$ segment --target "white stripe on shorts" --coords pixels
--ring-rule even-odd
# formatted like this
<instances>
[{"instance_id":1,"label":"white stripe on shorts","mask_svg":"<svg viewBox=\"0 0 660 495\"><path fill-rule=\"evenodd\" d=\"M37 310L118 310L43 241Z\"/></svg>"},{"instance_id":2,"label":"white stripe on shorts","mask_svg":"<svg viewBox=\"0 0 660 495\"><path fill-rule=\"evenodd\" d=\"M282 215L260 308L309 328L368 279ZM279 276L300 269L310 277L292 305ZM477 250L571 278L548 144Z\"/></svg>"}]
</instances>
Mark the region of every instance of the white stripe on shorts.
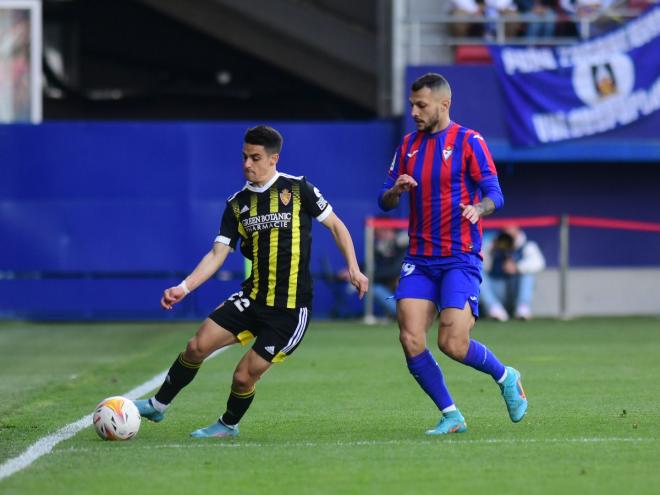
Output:
<instances>
[{"instance_id":1,"label":"white stripe on shorts","mask_svg":"<svg viewBox=\"0 0 660 495\"><path fill-rule=\"evenodd\" d=\"M308 311L306 307L301 307L299 313L299 319L298 324L294 333L290 339L287 344L281 351L286 354L299 343L303 336L305 331L308 315Z\"/></svg>"}]
</instances>

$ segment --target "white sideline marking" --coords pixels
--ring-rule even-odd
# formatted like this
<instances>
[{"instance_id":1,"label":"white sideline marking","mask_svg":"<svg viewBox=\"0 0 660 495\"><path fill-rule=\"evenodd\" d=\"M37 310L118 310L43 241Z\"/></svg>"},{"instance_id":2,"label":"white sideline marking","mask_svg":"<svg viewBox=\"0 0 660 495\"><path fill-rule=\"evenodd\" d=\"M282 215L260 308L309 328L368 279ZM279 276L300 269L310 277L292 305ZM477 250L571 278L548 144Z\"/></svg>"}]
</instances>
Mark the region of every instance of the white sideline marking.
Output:
<instances>
[{"instance_id":1,"label":"white sideline marking","mask_svg":"<svg viewBox=\"0 0 660 495\"><path fill-rule=\"evenodd\" d=\"M547 443L551 444L558 443L608 443L612 442L631 443L654 442L660 439L648 438L606 437L581 437L579 438L563 438L535 439L531 438L511 439L477 439L453 440L444 438L435 440L419 440L415 439L399 440L369 440L325 442L286 442L282 443L236 442L232 440L219 440L199 441L195 443L151 445L135 445L130 448L145 450L191 448L261 448L268 447L291 448L299 448L303 447L315 448L331 446L348 447L395 445L444 445L448 444L457 445L514 444ZM97 449L72 447L57 451L56 454L87 452L92 452Z\"/></svg>"},{"instance_id":2,"label":"white sideline marking","mask_svg":"<svg viewBox=\"0 0 660 495\"><path fill-rule=\"evenodd\" d=\"M49 454L57 444L72 437L82 430L92 425L93 412L78 420L63 427L54 433L42 438L26 449L23 453L16 457L9 459L0 466L0 481L21 470L26 468L43 455ZM169 369L169 368L154 377L124 394L121 395L130 399L136 399L155 389L163 382ZM229 348L229 346L218 350L208 357L207 361L221 352Z\"/></svg>"}]
</instances>

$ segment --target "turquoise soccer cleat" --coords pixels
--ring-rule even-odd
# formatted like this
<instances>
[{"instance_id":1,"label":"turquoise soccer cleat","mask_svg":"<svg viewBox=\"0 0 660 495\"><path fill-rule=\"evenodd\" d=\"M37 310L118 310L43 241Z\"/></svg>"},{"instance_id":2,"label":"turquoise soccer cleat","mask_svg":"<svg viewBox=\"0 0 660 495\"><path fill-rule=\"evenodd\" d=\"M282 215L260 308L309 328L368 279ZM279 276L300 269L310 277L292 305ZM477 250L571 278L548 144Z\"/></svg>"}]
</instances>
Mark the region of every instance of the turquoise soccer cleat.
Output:
<instances>
[{"instance_id":1,"label":"turquoise soccer cleat","mask_svg":"<svg viewBox=\"0 0 660 495\"><path fill-rule=\"evenodd\" d=\"M426 431L426 435L443 435L453 433L462 433L467 431L467 425L464 418L458 410L457 410L446 413L443 413L443 416L435 428Z\"/></svg>"},{"instance_id":2,"label":"turquoise soccer cleat","mask_svg":"<svg viewBox=\"0 0 660 495\"><path fill-rule=\"evenodd\" d=\"M526 413L528 406L528 402L523 388L521 382L521 374L515 369L511 367L506 367L507 371L507 376L503 383L499 384L505 401L510 418L513 422L517 422L521 421Z\"/></svg>"},{"instance_id":3,"label":"turquoise soccer cleat","mask_svg":"<svg viewBox=\"0 0 660 495\"><path fill-rule=\"evenodd\" d=\"M143 399L141 400L135 400L133 401L137 408L141 416L151 421L155 422L159 422L163 420L165 415L164 412L161 412L154 408L151 402L151 399Z\"/></svg>"},{"instance_id":4,"label":"turquoise soccer cleat","mask_svg":"<svg viewBox=\"0 0 660 495\"><path fill-rule=\"evenodd\" d=\"M239 435L239 431L238 424L232 427L226 426L223 422L218 421L206 427L199 429L191 433L191 436L195 438L214 438L235 437Z\"/></svg>"}]
</instances>

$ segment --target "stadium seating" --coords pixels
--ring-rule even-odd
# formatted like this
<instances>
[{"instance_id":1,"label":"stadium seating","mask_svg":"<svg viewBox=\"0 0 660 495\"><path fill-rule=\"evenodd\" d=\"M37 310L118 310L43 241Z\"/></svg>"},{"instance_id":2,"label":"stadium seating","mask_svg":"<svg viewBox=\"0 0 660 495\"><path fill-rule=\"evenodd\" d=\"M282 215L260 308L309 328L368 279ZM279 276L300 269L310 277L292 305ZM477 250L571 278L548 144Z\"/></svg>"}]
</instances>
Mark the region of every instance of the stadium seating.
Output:
<instances>
[{"instance_id":1,"label":"stadium seating","mask_svg":"<svg viewBox=\"0 0 660 495\"><path fill-rule=\"evenodd\" d=\"M490 64L492 61L488 48L484 45L460 45L456 47L455 58L455 62L458 64Z\"/></svg>"}]
</instances>

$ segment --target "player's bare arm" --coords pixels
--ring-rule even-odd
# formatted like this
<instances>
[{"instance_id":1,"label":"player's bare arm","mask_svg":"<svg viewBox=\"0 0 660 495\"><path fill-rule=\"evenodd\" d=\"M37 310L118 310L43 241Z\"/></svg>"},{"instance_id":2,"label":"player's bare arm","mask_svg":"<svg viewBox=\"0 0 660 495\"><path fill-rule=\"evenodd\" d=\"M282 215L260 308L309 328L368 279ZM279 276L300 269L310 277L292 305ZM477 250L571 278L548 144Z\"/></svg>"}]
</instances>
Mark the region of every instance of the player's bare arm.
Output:
<instances>
[{"instance_id":1,"label":"player's bare arm","mask_svg":"<svg viewBox=\"0 0 660 495\"><path fill-rule=\"evenodd\" d=\"M358 291L359 297L361 300L368 290L369 283L367 278L360 270L357 260L352 239L350 233L344 224L334 212L321 222L331 231L331 232L347 264L349 277L351 283Z\"/></svg>"},{"instance_id":2,"label":"player's bare arm","mask_svg":"<svg viewBox=\"0 0 660 495\"><path fill-rule=\"evenodd\" d=\"M409 191L418 185L417 180L406 174L402 174L397 179L393 186L385 192L382 198L382 204L387 209L395 208L399 203L401 194Z\"/></svg>"},{"instance_id":3,"label":"player's bare arm","mask_svg":"<svg viewBox=\"0 0 660 495\"><path fill-rule=\"evenodd\" d=\"M482 201L474 205L466 205L462 203L460 205L462 212L462 216L467 219L473 224L477 223L480 218L487 216L491 214L495 211L495 205L493 201L489 198L485 196Z\"/></svg>"},{"instance_id":4,"label":"player's bare arm","mask_svg":"<svg viewBox=\"0 0 660 495\"><path fill-rule=\"evenodd\" d=\"M231 249L228 245L216 242L213 247L202 259L190 275L178 286L171 287L165 290L161 302L162 309L172 309L173 305L181 301L188 293L201 285L209 279L222 265L226 259ZM186 288L182 287L185 282Z\"/></svg>"}]
</instances>

